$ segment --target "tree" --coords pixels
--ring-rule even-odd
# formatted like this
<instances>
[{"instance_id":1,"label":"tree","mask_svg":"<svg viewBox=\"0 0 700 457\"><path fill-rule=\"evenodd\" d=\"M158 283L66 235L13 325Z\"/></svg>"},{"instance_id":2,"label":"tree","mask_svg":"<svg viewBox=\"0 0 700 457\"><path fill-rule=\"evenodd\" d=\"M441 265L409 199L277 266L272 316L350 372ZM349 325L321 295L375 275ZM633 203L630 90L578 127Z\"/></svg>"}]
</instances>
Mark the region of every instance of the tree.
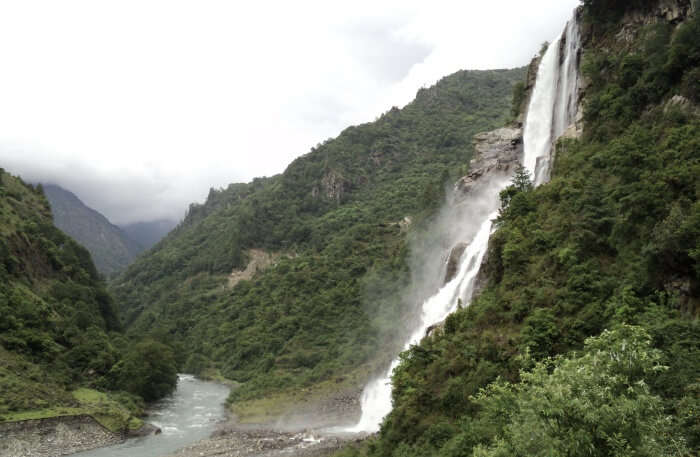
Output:
<instances>
[{"instance_id":1,"label":"tree","mask_svg":"<svg viewBox=\"0 0 700 457\"><path fill-rule=\"evenodd\" d=\"M136 344L127 351L122 360L113 367L109 374L112 381L112 387L119 390L124 390L140 396L147 401L154 401L170 393L175 389L177 381L177 374L174 356L170 347L152 340L146 340Z\"/></svg>"},{"instance_id":2,"label":"tree","mask_svg":"<svg viewBox=\"0 0 700 457\"><path fill-rule=\"evenodd\" d=\"M510 185L500 192L501 207L499 210L499 215L497 219L497 223L502 222L507 216L507 211L516 195L523 193L530 192L534 187L529 171L522 164L517 164L516 168Z\"/></svg>"},{"instance_id":3,"label":"tree","mask_svg":"<svg viewBox=\"0 0 700 457\"><path fill-rule=\"evenodd\" d=\"M660 364L662 353L651 347L651 337L642 327L624 325L612 331L607 331L586 341L584 355L555 359L535 364L533 370L521 372L521 383L517 385L501 382L494 383L480 393L476 400L489 413L505 418L500 432L491 447L478 446L472 455L482 457L519 455L538 456L650 456L684 455L685 446L664 410L662 399L652 394L647 383L658 372L664 369Z\"/></svg>"}]
</instances>

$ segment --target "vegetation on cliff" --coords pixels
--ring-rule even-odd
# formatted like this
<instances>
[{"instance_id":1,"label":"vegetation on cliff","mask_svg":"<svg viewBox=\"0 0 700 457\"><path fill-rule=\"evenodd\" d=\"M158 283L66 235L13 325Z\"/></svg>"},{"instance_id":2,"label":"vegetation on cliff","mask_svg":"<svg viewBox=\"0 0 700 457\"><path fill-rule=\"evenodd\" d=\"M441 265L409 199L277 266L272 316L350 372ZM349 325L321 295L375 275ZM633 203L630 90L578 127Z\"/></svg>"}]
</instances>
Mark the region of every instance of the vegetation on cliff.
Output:
<instances>
[{"instance_id":1,"label":"vegetation on cliff","mask_svg":"<svg viewBox=\"0 0 700 457\"><path fill-rule=\"evenodd\" d=\"M384 423L380 434L363 447L344 450L344 455L396 456L615 455L684 455L700 446L698 379L700 375L700 333L697 320L700 295L700 156L700 126L695 89L700 64L699 19L691 15L679 28L665 22L635 26L633 39L626 41L618 35L621 24L601 21L588 10L582 70L589 83L584 92L585 126L583 138L560 141L551 182L540 187L513 186L505 194L497 232L492 236L486 268L489 284L471 306L448 317L443 328L402 355L402 363L394 373L393 410Z\"/></svg>"}]
</instances>

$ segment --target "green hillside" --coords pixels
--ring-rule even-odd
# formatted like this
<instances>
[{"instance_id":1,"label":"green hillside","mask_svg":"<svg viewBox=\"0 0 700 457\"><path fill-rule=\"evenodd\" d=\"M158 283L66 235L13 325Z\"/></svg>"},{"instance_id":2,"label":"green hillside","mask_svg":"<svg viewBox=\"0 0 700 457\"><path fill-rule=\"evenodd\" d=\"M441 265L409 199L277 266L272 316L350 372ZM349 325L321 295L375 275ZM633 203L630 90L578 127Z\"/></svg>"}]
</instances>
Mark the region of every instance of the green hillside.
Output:
<instances>
[{"instance_id":1,"label":"green hillside","mask_svg":"<svg viewBox=\"0 0 700 457\"><path fill-rule=\"evenodd\" d=\"M610 2L585 2L583 72L589 83L585 91L584 137L560 142L551 182L533 190L513 191L509 206L504 208L497 232L492 236L486 268L489 284L471 306L450 316L442 329L402 355L402 362L394 375L393 409L378 435L365 446L343 450L343 456L612 456L694 455L700 447L699 407L700 351L699 305L700 301L700 85L700 19L691 15L680 25L663 20L628 24L623 35L620 19L627 8L637 7L642 16L654 2L618 2L614 12Z\"/></svg>"},{"instance_id":2,"label":"green hillside","mask_svg":"<svg viewBox=\"0 0 700 457\"><path fill-rule=\"evenodd\" d=\"M153 375L145 371L155 367L131 368L128 361L142 350L119 333L121 326L115 312L113 300L99 276L87 250L54 226L49 206L41 186L33 187L0 169L0 420L44 417L82 412L101 414L108 426L116 429L126 425L132 413L138 412L140 399L119 391L127 391L148 399L156 398L173 389L175 381L175 365L170 354L170 369L155 375L170 379L167 387L151 398L147 395L150 390L134 383L140 382L151 385ZM87 391L76 391L78 387L114 391L114 400L104 401L98 409L85 400ZM167 364L169 350L149 342L160 353ZM131 412L119 402L132 405Z\"/></svg>"},{"instance_id":3,"label":"green hillside","mask_svg":"<svg viewBox=\"0 0 700 457\"><path fill-rule=\"evenodd\" d=\"M445 183L465 170L472 154L472 135L501 125L508 119L513 84L524 78L524 69L493 71L465 71L446 77L433 87L419 91L414 102L402 109L391 109L374 122L346 129L337 138L324 142L290 164L283 174L211 191L205 205L192 205L185 220L147 255L136 261L112 286L129 333L154 335L180 346L185 369L197 372L210 368L218 370L226 377L245 384L234 393L235 399L253 398L295 386L308 386L346 373L377 357L376 347L386 347L388 354L398 329L395 320L405 304L400 296L410 278L407 263L409 233L443 201ZM238 283L228 274L269 258Z\"/></svg>"}]
</instances>

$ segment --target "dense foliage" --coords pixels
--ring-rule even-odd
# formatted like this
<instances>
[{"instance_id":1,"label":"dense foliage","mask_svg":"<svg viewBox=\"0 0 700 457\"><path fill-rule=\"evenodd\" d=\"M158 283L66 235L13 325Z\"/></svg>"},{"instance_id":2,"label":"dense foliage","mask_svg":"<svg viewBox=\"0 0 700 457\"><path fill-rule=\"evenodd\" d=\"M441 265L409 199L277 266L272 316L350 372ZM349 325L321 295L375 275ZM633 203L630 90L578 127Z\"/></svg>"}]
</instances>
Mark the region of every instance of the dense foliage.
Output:
<instances>
[{"instance_id":1,"label":"dense foliage","mask_svg":"<svg viewBox=\"0 0 700 457\"><path fill-rule=\"evenodd\" d=\"M214 367L227 377L245 384L233 394L240 400L291 386L308 385L345 373L374 357L379 344L390 339L403 304L401 293L409 279L407 237L411 215L414 225L441 204L447 179L460 173L471 158L473 134L501 125L508 117L513 82L523 78L523 69L496 71L464 71L445 78L432 88L419 90L416 100L401 110L393 108L376 121L347 129L337 138L324 142L290 164L283 174L211 191L205 205L192 205L184 222L150 252L126 271L113 287L130 331L181 344L180 363L196 371ZM234 269L243 269L251 258L251 247L279 255L275 265L229 288L226 276Z\"/></svg>"},{"instance_id":2,"label":"dense foliage","mask_svg":"<svg viewBox=\"0 0 700 457\"><path fill-rule=\"evenodd\" d=\"M687 82L698 74L698 17L690 17L677 29L662 23L639 28L633 43L615 38L619 28L598 29L596 40L587 42L582 68L590 83L586 90L584 138L560 142L551 182L533 190L519 177L501 197L504 205L490 243L486 270L490 283L470 307L447 318L443 329L402 355L402 363L394 373L394 410L385 421L379 436L363 448L344 451L348 455L394 456L589 455L686 455L686 450L700 448L700 429L697 420L700 367L700 333L697 320L700 297L700 122L696 105L668 101L680 93L693 100Z\"/></svg>"},{"instance_id":3,"label":"dense foliage","mask_svg":"<svg viewBox=\"0 0 700 457\"><path fill-rule=\"evenodd\" d=\"M115 313L113 302L97 272L88 251L53 225L50 209L41 187L34 188L0 169L0 416L8 417L31 410L46 410L47 415L56 414L56 407L74 407L80 402L69 392L79 386L111 387L117 390L128 390L125 383L113 378L111 371L131 343L119 334L120 324ZM168 379L170 391L174 386L174 365Z\"/></svg>"}]
</instances>

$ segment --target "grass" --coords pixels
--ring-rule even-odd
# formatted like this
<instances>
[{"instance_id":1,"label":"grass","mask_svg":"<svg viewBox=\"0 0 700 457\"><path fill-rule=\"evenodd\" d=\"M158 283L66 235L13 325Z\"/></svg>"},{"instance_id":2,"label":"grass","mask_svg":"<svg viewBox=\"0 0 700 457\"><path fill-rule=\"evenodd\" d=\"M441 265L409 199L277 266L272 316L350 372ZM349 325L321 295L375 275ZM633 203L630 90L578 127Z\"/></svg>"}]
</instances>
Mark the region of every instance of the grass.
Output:
<instances>
[{"instance_id":1,"label":"grass","mask_svg":"<svg viewBox=\"0 0 700 457\"><path fill-rule=\"evenodd\" d=\"M75 398L85 410L87 414L91 415L96 420L111 431L116 432L127 430L134 430L139 428L143 425L143 421L134 416L131 412L114 399L108 394L87 388L79 388L72 393Z\"/></svg>"},{"instance_id":2,"label":"grass","mask_svg":"<svg viewBox=\"0 0 700 457\"><path fill-rule=\"evenodd\" d=\"M75 407L57 407L55 408L50 408L35 410L4 413L0 418L0 422L11 422L28 420L43 419L57 417L87 414L83 408Z\"/></svg>"}]
</instances>

